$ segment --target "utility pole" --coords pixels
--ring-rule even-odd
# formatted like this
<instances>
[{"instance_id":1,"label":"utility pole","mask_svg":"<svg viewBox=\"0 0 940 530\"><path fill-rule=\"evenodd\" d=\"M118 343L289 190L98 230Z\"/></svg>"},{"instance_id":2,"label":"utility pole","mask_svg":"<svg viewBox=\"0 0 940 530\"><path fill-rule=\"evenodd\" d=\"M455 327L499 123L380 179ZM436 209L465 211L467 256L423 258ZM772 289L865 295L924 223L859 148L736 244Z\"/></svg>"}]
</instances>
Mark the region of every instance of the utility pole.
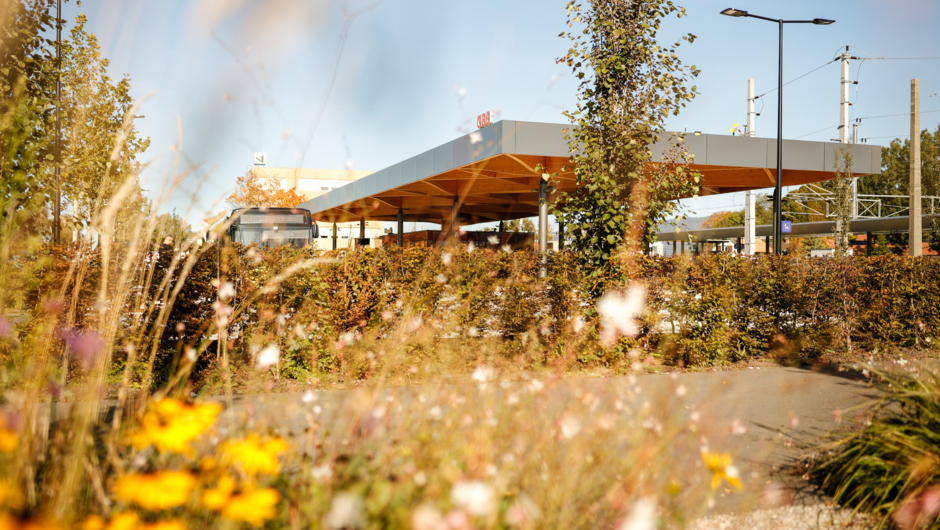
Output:
<instances>
[{"instance_id":1,"label":"utility pole","mask_svg":"<svg viewBox=\"0 0 940 530\"><path fill-rule=\"evenodd\" d=\"M756 193L752 190L747 190L745 194L745 232L743 253L746 255L754 255L756 252ZM754 79L748 79L746 136L751 137L756 137L755 122L756 115L755 110L754 83Z\"/></svg>"},{"instance_id":2,"label":"utility pole","mask_svg":"<svg viewBox=\"0 0 940 530\"><path fill-rule=\"evenodd\" d=\"M849 46L846 46L844 52L840 55L841 61L840 106L840 115L839 140L841 144L849 144L849 122L850 104L849 100L850 86L853 83L850 78L850 72L849 61L851 57L849 53ZM851 208L850 219L855 219L858 215L858 185L856 177L852 177L851 188ZM841 231L845 229L837 226L837 237L842 238ZM857 133L857 123L853 128L853 143Z\"/></svg>"},{"instance_id":3,"label":"utility pole","mask_svg":"<svg viewBox=\"0 0 940 530\"><path fill-rule=\"evenodd\" d=\"M919 84L919 79L911 79L911 119L910 146L909 219L909 255L913 257L922 255L922 223L921 200L921 166Z\"/></svg>"},{"instance_id":4,"label":"utility pole","mask_svg":"<svg viewBox=\"0 0 940 530\"><path fill-rule=\"evenodd\" d=\"M53 243L57 246L60 242L61 189L61 122L60 118L61 96L61 29L62 25L61 6L61 0L57 1L56 29L56 109L55 113L56 127L55 156L55 196L53 208Z\"/></svg>"}]
</instances>

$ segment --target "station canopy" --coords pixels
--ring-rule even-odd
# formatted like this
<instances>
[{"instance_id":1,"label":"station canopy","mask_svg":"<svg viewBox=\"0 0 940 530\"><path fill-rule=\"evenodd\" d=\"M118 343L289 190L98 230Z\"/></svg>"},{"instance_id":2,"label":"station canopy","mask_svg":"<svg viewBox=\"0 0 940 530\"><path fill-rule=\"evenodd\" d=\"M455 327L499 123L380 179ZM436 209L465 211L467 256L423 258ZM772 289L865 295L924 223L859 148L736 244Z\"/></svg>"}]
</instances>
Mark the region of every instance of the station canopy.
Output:
<instances>
[{"instance_id":1,"label":"station canopy","mask_svg":"<svg viewBox=\"0 0 940 530\"><path fill-rule=\"evenodd\" d=\"M554 202L561 192L575 189L574 175L570 167L570 151L563 131L567 125L502 120L302 203L319 222L347 222L361 219L395 221L400 209L406 221L445 223L452 219L455 203L458 208L458 224L465 225L538 216L538 185L544 173L558 173L551 180L550 204ZM776 180L776 139L725 135L684 133L684 142L694 158L691 167L703 175L701 196L773 187ZM834 175L834 156L839 143L784 140L783 145L783 185L790 186L830 180ZM850 144L855 177L881 172L881 148L875 145ZM660 162L669 145L663 140L653 146L653 163Z\"/></svg>"}]
</instances>

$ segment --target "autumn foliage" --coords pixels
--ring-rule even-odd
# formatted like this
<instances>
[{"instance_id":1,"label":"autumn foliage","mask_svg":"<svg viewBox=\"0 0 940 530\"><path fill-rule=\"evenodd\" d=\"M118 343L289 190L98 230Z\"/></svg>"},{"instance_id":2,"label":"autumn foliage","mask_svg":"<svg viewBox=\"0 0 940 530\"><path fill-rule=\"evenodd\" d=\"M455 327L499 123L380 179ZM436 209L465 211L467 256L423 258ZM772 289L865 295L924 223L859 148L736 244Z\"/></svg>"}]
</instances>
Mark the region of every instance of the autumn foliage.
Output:
<instances>
[{"instance_id":1,"label":"autumn foliage","mask_svg":"<svg viewBox=\"0 0 940 530\"><path fill-rule=\"evenodd\" d=\"M296 188L284 189L280 186L278 179L269 178L259 179L250 173L246 174L237 178L236 189L227 199L228 203L235 207L294 207L306 200L303 196L297 193Z\"/></svg>"}]
</instances>

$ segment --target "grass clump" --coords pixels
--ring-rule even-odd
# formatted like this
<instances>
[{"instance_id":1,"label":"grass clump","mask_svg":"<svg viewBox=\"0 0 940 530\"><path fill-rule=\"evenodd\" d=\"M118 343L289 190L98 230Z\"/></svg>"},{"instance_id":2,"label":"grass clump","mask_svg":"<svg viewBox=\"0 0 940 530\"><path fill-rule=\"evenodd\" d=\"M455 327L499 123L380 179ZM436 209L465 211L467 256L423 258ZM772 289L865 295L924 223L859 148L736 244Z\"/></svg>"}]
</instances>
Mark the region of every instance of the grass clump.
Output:
<instances>
[{"instance_id":1,"label":"grass clump","mask_svg":"<svg viewBox=\"0 0 940 530\"><path fill-rule=\"evenodd\" d=\"M837 502L879 515L879 527L890 527L894 524L901 528L940 528L940 401L940 376L935 371L914 369L905 373L877 371L886 397L877 404L872 416L864 416L864 427L839 443L832 454L818 465L813 473Z\"/></svg>"}]
</instances>

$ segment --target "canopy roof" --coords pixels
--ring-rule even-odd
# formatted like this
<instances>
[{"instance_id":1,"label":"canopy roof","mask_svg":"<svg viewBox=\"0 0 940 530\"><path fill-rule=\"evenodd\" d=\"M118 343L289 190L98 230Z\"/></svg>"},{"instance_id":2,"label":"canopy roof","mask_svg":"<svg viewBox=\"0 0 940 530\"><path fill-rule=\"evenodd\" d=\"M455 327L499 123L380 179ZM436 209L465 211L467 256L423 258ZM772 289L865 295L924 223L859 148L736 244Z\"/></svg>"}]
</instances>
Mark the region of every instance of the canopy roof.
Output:
<instances>
[{"instance_id":1,"label":"canopy roof","mask_svg":"<svg viewBox=\"0 0 940 530\"><path fill-rule=\"evenodd\" d=\"M321 222L346 222L360 219L394 221L401 207L405 221L441 222L451 218L455 200L460 204L458 223L463 224L531 217L538 214L538 183L543 173L559 173L551 180L554 190L549 199L552 203L561 192L575 189L574 175L569 166L570 151L563 132L566 125L503 120L350 183L298 205L307 209ZM692 167L703 174L703 195L735 192L774 186L776 176L776 139L685 133L685 142L694 159ZM788 186L833 179L834 151L838 143L785 140L783 144L783 184ZM851 143L855 176L881 172L881 147L872 145ZM653 162L660 162L669 145L664 141L653 146Z\"/></svg>"}]
</instances>

